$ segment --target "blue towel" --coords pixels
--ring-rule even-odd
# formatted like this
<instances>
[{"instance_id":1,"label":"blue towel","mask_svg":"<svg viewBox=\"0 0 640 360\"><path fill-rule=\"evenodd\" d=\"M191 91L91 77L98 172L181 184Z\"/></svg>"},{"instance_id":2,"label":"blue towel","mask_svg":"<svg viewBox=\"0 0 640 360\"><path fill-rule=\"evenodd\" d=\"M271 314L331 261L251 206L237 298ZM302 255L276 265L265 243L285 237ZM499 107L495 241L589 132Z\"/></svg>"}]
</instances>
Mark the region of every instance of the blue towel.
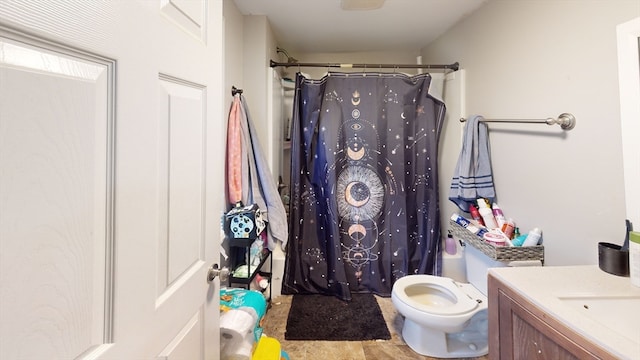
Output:
<instances>
[{"instance_id":1,"label":"blue towel","mask_svg":"<svg viewBox=\"0 0 640 360\"><path fill-rule=\"evenodd\" d=\"M259 142L257 131L254 127L244 95L239 95L241 101L240 112L241 110L242 154L243 163L242 174L242 204L257 204L263 212L262 217L267 223L267 243L269 250L274 251L277 242L281 241L281 248L285 250L288 239L288 228L286 211L273 176Z\"/></svg>"},{"instance_id":2,"label":"blue towel","mask_svg":"<svg viewBox=\"0 0 640 360\"><path fill-rule=\"evenodd\" d=\"M480 121L483 117L478 115L473 115L467 120L464 131L464 135L461 152L454 172L450 189L449 199L457 205L462 211L469 212L469 204L476 204L476 199L481 198L487 198L492 203L495 199L495 190L493 180L490 158L488 133L486 124Z\"/></svg>"}]
</instances>

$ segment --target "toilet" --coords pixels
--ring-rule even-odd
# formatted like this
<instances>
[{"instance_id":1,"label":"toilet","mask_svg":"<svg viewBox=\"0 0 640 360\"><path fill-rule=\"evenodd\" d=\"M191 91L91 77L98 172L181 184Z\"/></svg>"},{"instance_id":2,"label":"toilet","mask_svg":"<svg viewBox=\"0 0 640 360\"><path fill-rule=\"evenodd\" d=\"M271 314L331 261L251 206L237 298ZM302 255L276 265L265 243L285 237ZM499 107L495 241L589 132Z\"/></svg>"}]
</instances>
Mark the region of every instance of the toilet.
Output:
<instances>
[{"instance_id":1,"label":"toilet","mask_svg":"<svg viewBox=\"0 0 640 360\"><path fill-rule=\"evenodd\" d=\"M474 357L486 355L488 351L488 334L487 297L470 284L459 283L449 278L426 275L408 275L396 281L392 290L392 302L398 312L405 317L402 332L402 336L406 344L417 353L431 357L446 358Z\"/></svg>"},{"instance_id":2,"label":"toilet","mask_svg":"<svg viewBox=\"0 0 640 360\"><path fill-rule=\"evenodd\" d=\"M469 283L458 282L450 278L427 275L408 275L399 279L394 283L391 296L394 307L404 318L402 336L406 344L417 353L430 357L445 358L479 357L488 354L488 307L486 293L486 276L490 267L508 266L506 264L492 260L472 246L466 246L464 250L467 276Z\"/></svg>"}]
</instances>

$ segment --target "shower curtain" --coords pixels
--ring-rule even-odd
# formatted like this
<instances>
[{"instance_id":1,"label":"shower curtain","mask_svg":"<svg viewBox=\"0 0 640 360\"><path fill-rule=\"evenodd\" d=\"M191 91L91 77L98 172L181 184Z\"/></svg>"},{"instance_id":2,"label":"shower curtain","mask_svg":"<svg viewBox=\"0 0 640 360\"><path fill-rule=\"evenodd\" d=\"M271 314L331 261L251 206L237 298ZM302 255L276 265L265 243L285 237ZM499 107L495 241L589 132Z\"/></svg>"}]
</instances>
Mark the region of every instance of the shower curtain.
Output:
<instances>
[{"instance_id":1,"label":"shower curtain","mask_svg":"<svg viewBox=\"0 0 640 360\"><path fill-rule=\"evenodd\" d=\"M412 76L396 73L331 73L316 81L297 73L292 132L291 197L289 225L289 236L282 293L287 294L326 294L349 300L352 292L367 292L389 297L394 281L408 274L437 274L440 251L440 217L438 201L438 141L445 115L445 104L428 93L432 77L428 74Z\"/></svg>"}]
</instances>

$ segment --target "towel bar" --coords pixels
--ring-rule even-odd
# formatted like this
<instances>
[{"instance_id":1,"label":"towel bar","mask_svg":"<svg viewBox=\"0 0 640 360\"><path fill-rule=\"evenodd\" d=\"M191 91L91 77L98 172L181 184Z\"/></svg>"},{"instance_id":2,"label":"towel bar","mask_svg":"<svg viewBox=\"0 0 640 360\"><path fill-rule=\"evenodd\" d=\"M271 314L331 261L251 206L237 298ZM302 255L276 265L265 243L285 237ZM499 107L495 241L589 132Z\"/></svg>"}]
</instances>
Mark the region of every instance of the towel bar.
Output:
<instances>
[{"instance_id":1,"label":"towel bar","mask_svg":"<svg viewBox=\"0 0 640 360\"><path fill-rule=\"evenodd\" d=\"M548 125L560 125L563 130L570 130L575 127L576 119L572 114L568 113L562 113L557 118L535 119L483 119L479 121L486 122L494 122L517 123L544 123ZM464 118L460 118L460 122L464 122L468 119Z\"/></svg>"}]
</instances>

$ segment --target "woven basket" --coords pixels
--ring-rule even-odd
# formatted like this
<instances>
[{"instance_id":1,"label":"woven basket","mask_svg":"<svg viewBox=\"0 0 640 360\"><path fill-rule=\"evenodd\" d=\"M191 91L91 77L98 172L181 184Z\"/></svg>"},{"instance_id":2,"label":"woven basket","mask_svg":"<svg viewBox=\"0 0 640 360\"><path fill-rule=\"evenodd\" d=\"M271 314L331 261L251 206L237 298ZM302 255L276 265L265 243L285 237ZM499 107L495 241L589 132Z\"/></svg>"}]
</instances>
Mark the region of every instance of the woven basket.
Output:
<instances>
[{"instance_id":1,"label":"woven basket","mask_svg":"<svg viewBox=\"0 0 640 360\"><path fill-rule=\"evenodd\" d=\"M504 262L527 260L537 260L544 261L544 246L540 245L536 246L527 246L523 247L515 246L495 246L486 242L480 238L455 222L450 220L451 230L456 237L475 247L493 260Z\"/></svg>"}]
</instances>

